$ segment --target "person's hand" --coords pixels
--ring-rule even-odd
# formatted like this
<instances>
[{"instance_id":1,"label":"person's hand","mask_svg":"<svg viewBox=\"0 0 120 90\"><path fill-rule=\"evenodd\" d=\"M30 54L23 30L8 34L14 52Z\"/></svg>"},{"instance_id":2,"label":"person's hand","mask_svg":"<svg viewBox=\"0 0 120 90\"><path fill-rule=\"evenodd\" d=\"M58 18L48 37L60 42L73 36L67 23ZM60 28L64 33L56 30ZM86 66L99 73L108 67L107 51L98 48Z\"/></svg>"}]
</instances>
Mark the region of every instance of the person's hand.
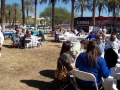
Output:
<instances>
[{"instance_id":1,"label":"person's hand","mask_svg":"<svg viewBox=\"0 0 120 90\"><path fill-rule=\"evenodd\" d=\"M78 52L76 50L76 58L78 56Z\"/></svg>"}]
</instances>

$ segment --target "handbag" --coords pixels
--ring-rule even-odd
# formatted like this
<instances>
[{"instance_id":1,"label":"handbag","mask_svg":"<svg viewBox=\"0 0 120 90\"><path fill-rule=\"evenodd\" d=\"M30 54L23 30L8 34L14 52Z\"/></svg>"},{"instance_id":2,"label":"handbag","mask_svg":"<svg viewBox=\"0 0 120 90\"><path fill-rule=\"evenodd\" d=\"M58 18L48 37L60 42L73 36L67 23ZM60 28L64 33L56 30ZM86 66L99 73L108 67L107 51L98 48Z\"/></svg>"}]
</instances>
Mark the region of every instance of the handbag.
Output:
<instances>
[{"instance_id":1,"label":"handbag","mask_svg":"<svg viewBox=\"0 0 120 90\"><path fill-rule=\"evenodd\" d=\"M61 65L62 66L61 70L57 69L55 71L55 78L56 78L61 81L63 82L67 82L69 79L69 75L65 66L64 67L59 59L58 61Z\"/></svg>"}]
</instances>

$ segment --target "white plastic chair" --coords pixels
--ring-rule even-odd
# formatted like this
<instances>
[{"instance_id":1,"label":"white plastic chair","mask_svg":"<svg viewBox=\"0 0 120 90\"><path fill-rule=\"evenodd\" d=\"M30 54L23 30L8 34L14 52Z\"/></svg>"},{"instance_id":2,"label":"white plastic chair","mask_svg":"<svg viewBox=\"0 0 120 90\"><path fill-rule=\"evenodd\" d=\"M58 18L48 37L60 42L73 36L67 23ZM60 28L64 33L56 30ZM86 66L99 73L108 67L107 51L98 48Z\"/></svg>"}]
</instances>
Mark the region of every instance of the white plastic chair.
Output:
<instances>
[{"instance_id":1,"label":"white plastic chair","mask_svg":"<svg viewBox=\"0 0 120 90\"><path fill-rule=\"evenodd\" d=\"M37 46L40 46L41 44L41 37L37 37L36 40Z\"/></svg>"},{"instance_id":2,"label":"white plastic chair","mask_svg":"<svg viewBox=\"0 0 120 90\"><path fill-rule=\"evenodd\" d=\"M118 73L114 76L112 86L111 90L118 90L116 86L117 82L117 80L120 80L120 73Z\"/></svg>"},{"instance_id":3,"label":"white plastic chair","mask_svg":"<svg viewBox=\"0 0 120 90\"><path fill-rule=\"evenodd\" d=\"M28 48L30 46L31 49L32 47L32 38L28 37L30 38L26 37L28 38L25 38L25 41L29 41L27 40L31 41L29 43L25 43L25 48Z\"/></svg>"},{"instance_id":4,"label":"white plastic chair","mask_svg":"<svg viewBox=\"0 0 120 90\"><path fill-rule=\"evenodd\" d=\"M109 78L103 79L102 84L104 88L104 90L111 90L111 89L113 78L112 76L107 77Z\"/></svg>"},{"instance_id":5,"label":"white plastic chair","mask_svg":"<svg viewBox=\"0 0 120 90\"><path fill-rule=\"evenodd\" d=\"M82 80L87 81L91 81L95 82L96 88L96 90L98 90L98 88L95 76L93 74L81 71L77 70L78 69L73 69L71 72L73 76L74 76Z\"/></svg>"}]
</instances>

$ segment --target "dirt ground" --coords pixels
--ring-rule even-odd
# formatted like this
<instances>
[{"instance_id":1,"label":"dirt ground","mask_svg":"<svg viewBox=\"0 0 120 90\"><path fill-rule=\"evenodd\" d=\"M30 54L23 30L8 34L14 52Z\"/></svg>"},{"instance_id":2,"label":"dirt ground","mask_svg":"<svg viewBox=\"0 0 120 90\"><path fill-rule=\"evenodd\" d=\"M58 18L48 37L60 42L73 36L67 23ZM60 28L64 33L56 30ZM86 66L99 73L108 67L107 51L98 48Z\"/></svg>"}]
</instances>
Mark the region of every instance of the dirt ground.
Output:
<instances>
[{"instance_id":1,"label":"dirt ground","mask_svg":"<svg viewBox=\"0 0 120 90\"><path fill-rule=\"evenodd\" d=\"M62 43L59 43L53 42L54 38L49 35L47 35L47 39L44 44L40 47L29 49L23 49L11 48L11 43L12 43L10 39L9 38L5 38L5 39L2 52L2 57L0 57L0 90L56 90L57 86L57 82L58 81L54 80L54 71L56 68L56 61L59 55L60 49L61 49L60 44Z\"/></svg>"}]
</instances>

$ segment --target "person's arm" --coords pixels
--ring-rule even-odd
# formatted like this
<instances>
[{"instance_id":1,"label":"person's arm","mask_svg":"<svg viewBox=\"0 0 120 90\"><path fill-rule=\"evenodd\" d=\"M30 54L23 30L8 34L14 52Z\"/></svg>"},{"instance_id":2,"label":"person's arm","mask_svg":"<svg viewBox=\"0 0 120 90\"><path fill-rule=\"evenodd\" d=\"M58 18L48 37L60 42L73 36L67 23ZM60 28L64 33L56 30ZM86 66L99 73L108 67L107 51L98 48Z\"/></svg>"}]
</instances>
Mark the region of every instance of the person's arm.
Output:
<instances>
[{"instance_id":1,"label":"person's arm","mask_svg":"<svg viewBox=\"0 0 120 90\"><path fill-rule=\"evenodd\" d=\"M100 69L100 73L103 78L107 78L112 72L112 69L107 67L106 63L104 59L105 58L100 57L99 60Z\"/></svg>"}]
</instances>

